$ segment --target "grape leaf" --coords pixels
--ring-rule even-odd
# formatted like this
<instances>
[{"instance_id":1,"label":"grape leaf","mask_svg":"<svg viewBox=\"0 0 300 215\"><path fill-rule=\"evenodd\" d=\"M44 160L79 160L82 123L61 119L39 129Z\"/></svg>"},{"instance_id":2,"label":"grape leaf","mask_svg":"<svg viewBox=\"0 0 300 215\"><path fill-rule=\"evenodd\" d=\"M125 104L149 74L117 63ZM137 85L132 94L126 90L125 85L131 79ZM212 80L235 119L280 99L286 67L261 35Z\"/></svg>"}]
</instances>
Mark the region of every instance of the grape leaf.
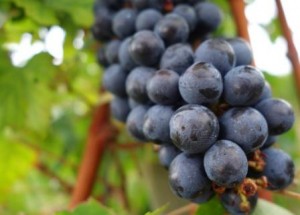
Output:
<instances>
[{"instance_id":1,"label":"grape leaf","mask_svg":"<svg viewBox=\"0 0 300 215\"><path fill-rule=\"evenodd\" d=\"M166 204L161 207L152 212L148 212L144 215L159 215L163 214L164 211L168 208L168 204Z\"/></svg>"},{"instance_id":2,"label":"grape leaf","mask_svg":"<svg viewBox=\"0 0 300 215\"><path fill-rule=\"evenodd\" d=\"M115 215L117 214L110 209L100 204L96 200L90 199L88 202L81 204L72 211L67 211L57 212L56 215Z\"/></svg>"},{"instance_id":3,"label":"grape leaf","mask_svg":"<svg viewBox=\"0 0 300 215\"><path fill-rule=\"evenodd\" d=\"M39 23L43 25L52 25L57 23L58 21L55 15L55 11L52 9L48 7L42 1L38 0L14 0L14 1L19 7L24 8L25 11L28 16L38 23Z\"/></svg>"},{"instance_id":4,"label":"grape leaf","mask_svg":"<svg viewBox=\"0 0 300 215\"><path fill-rule=\"evenodd\" d=\"M272 214L281 215L292 215L294 214L284 208L280 207L280 206L267 201L262 199L259 199L255 210L254 211L253 215L268 215Z\"/></svg>"},{"instance_id":5,"label":"grape leaf","mask_svg":"<svg viewBox=\"0 0 300 215\"><path fill-rule=\"evenodd\" d=\"M223 215L225 211L223 207L220 203L220 201L219 199L215 197L208 202L200 205L195 215L203 215L208 214L219 215Z\"/></svg>"},{"instance_id":6,"label":"grape leaf","mask_svg":"<svg viewBox=\"0 0 300 215\"><path fill-rule=\"evenodd\" d=\"M86 27L90 27L93 20L92 6L94 1L95 0L63 0L57 1L49 0L45 0L47 6L52 8L55 10L59 10L65 12L67 12L72 18L75 23Z\"/></svg>"}]
</instances>

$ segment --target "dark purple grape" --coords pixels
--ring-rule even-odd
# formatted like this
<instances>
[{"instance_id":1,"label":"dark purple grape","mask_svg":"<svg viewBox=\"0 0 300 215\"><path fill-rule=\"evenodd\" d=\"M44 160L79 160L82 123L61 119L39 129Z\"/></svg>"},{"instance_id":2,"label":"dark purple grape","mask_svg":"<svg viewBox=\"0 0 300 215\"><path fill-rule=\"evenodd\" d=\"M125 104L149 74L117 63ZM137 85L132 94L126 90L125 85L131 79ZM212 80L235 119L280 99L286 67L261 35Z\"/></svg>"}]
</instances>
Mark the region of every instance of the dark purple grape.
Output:
<instances>
[{"instance_id":1,"label":"dark purple grape","mask_svg":"<svg viewBox=\"0 0 300 215\"><path fill-rule=\"evenodd\" d=\"M107 60L109 63L110 64L118 63L119 62L118 57L119 50L121 43L119 40L112 40L108 43L107 43L105 52L105 56Z\"/></svg>"},{"instance_id":2,"label":"dark purple grape","mask_svg":"<svg viewBox=\"0 0 300 215\"><path fill-rule=\"evenodd\" d=\"M222 20L222 14L220 10L215 4L207 2L201 2L197 4L194 6L197 16L197 25L196 29L199 35L204 35L213 31L217 29L220 24Z\"/></svg>"},{"instance_id":3,"label":"dark purple grape","mask_svg":"<svg viewBox=\"0 0 300 215\"><path fill-rule=\"evenodd\" d=\"M183 73L179 80L179 90L182 97L185 101L191 104L207 104L216 103L222 94L223 86L222 78L220 72L214 67L208 63L197 62L188 68L185 73Z\"/></svg>"},{"instance_id":4,"label":"dark purple grape","mask_svg":"<svg viewBox=\"0 0 300 215\"><path fill-rule=\"evenodd\" d=\"M186 3L191 5L195 5L197 3L205 1L206 0L173 0L173 2L175 5L180 4L185 4Z\"/></svg>"},{"instance_id":5,"label":"dark purple grape","mask_svg":"<svg viewBox=\"0 0 300 215\"><path fill-rule=\"evenodd\" d=\"M224 98L227 103L233 106L249 106L255 104L259 99L263 91L264 86L265 82L262 72L251 66L239 66L234 68L227 73L224 78Z\"/></svg>"},{"instance_id":6,"label":"dark purple grape","mask_svg":"<svg viewBox=\"0 0 300 215\"><path fill-rule=\"evenodd\" d=\"M137 17L135 25L137 31L146 30L153 30L157 22L163 18L163 15L158 11L154 9L147 9L143 11L137 16Z\"/></svg>"},{"instance_id":7,"label":"dark purple grape","mask_svg":"<svg viewBox=\"0 0 300 215\"><path fill-rule=\"evenodd\" d=\"M262 146L266 140L268 136L268 128L267 123L263 116L255 109L250 107L240 108L232 108L225 112L219 120L220 124L221 135L222 139L230 140L234 142L240 146L245 152L245 153L249 153L254 151Z\"/></svg>"},{"instance_id":8,"label":"dark purple grape","mask_svg":"<svg viewBox=\"0 0 300 215\"><path fill-rule=\"evenodd\" d=\"M192 155L181 153L173 160L170 166L169 171L169 183L172 190L176 195L182 198L189 199L193 199L202 200L201 203L208 201L212 197L214 193L211 187L211 183L207 177L204 170L203 163L203 157L200 155Z\"/></svg>"},{"instance_id":9,"label":"dark purple grape","mask_svg":"<svg viewBox=\"0 0 300 215\"><path fill-rule=\"evenodd\" d=\"M256 206L258 198L258 195L256 194L252 196L248 197L244 197L246 198L248 202L250 207L250 211L245 210L242 206L243 201L241 195L236 191L232 189L228 189L222 194L221 195L221 202L225 209L232 215L247 215L251 214Z\"/></svg>"},{"instance_id":10,"label":"dark purple grape","mask_svg":"<svg viewBox=\"0 0 300 215\"><path fill-rule=\"evenodd\" d=\"M168 69L176 72L180 75L185 72L185 71L188 67L194 63L194 54L192 49L190 45L186 44L178 43L168 47L163 54L161 58L160 64L160 68L163 69Z\"/></svg>"},{"instance_id":11,"label":"dark purple grape","mask_svg":"<svg viewBox=\"0 0 300 215\"><path fill-rule=\"evenodd\" d=\"M142 105L153 106L154 104L154 103L150 101L150 100L145 103L141 103L137 101L130 97L129 96L128 100L130 108L132 109L138 106Z\"/></svg>"},{"instance_id":12,"label":"dark purple grape","mask_svg":"<svg viewBox=\"0 0 300 215\"><path fill-rule=\"evenodd\" d=\"M263 149L263 153L265 158L266 165L263 171L263 175L267 177L268 181L268 189L273 190L280 190L285 188L291 184L294 178L295 172L295 167L293 162L290 156L282 150L274 148L269 148L264 150Z\"/></svg>"},{"instance_id":13,"label":"dark purple grape","mask_svg":"<svg viewBox=\"0 0 300 215\"><path fill-rule=\"evenodd\" d=\"M135 138L142 141L146 140L146 139L143 132L144 117L149 108L148 106L140 105L131 110L127 118L126 123L127 131Z\"/></svg>"},{"instance_id":14,"label":"dark purple grape","mask_svg":"<svg viewBox=\"0 0 300 215\"><path fill-rule=\"evenodd\" d=\"M103 85L105 89L114 94L121 97L126 97L125 83L126 81L127 75L120 65L118 64L113 64L106 69L103 76Z\"/></svg>"},{"instance_id":15,"label":"dark purple grape","mask_svg":"<svg viewBox=\"0 0 300 215\"><path fill-rule=\"evenodd\" d=\"M147 93L150 99L151 100L156 103L163 105L174 105L178 103L181 99L178 88L178 84L179 76L176 72L169 70L159 70L154 73L154 74L149 80L147 83Z\"/></svg>"},{"instance_id":16,"label":"dark purple grape","mask_svg":"<svg viewBox=\"0 0 300 215\"><path fill-rule=\"evenodd\" d=\"M137 12L136 11L132 9L125 8L121 10L114 16L112 26L114 32L118 37L122 39L132 35L135 31L135 21L137 16Z\"/></svg>"},{"instance_id":17,"label":"dark purple grape","mask_svg":"<svg viewBox=\"0 0 300 215\"><path fill-rule=\"evenodd\" d=\"M247 158L245 154L241 148L235 143L228 140L219 140L209 148L206 152L204 156L204 167L207 175L209 179L213 181L220 186L233 187L238 184L241 183L246 176L248 171L248 163Z\"/></svg>"},{"instance_id":18,"label":"dark purple grape","mask_svg":"<svg viewBox=\"0 0 300 215\"><path fill-rule=\"evenodd\" d=\"M154 30L156 34L160 36L167 46L177 43L183 43L187 41L190 32L189 27L185 19L180 16L176 14L168 14L162 19L157 23Z\"/></svg>"},{"instance_id":19,"label":"dark purple grape","mask_svg":"<svg viewBox=\"0 0 300 215\"><path fill-rule=\"evenodd\" d=\"M178 109L172 117L170 121L170 135L173 142L179 149L187 153L195 154L196 153L202 153L206 151L217 139L219 132L219 124L216 116L207 108L203 106L197 105L185 105Z\"/></svg>"},{"instance_id":20,"label":"dark purple grape","mask_svg":"<svg viewBox=\"0 0 300 215\"><path fill-rule=\"evenodd\" d=\"M109 63L107 59L106 60L105 52L106 52L104 47L100 47L97 52L97 60L98 64L104 67L110 66L109 65Z\"/></svg>"},{"instance_id":21,"label":"dark purple grape","mask_svg":"<svg viewBox=\"0 0 300 215\"><path fill-rule=\"evenodd\" d=\"M132 58L129 53L129 46L132 39L132 37L130 37L124 40L123 41L119 49L119 53L118 55L119 61L123 69L127 71L128 72L135 68L137 65Z\"/></svg>"},{"instance_id":22,"label":"dark purple grape","mask_svg":"<svg viewBox=\"0 0 300 215\"><path fill-rule=\"evenodd\" d=\"M136 67L135 69L131 71L127 78L126 83L126 90L127 94L137 102L141 103L145 103L149 101L146 88L147 83L153 75L155 71L154 69L147 67Z\"/></svg>"},{"instance_id":23,"label":"dark purple grape","mask_svg":"<svg viewBox=\"0 0 300 215\"><path fill-rule=\"evenodd\" d=\"M107 7L111 9L117 10L123 7L125 2L125 0L98 0L95 2L95 6L96 5Z\"/></svg>"},{"instance_id":24,"label":"dark purple grape","mask_svg":"<svg viewBox=\"0 0 300 215\"><path fill-rule=\"evenodd\" d=\"M279 135L289 130L293 125L295 120L295 116L293 110L291 106L287 101L280 99L275 99L269 98L271 99L267 99L263 100L255 106L255 107L265 118L268 124L269 132L272 135Z\"/></svg>"},{"instance_id":25,"label":"dark purple grape","mask_svg":"<svg viewBox=\"0 0 300 215\"><path fill-rule=\"evenodd\" d=\"M250 45L247 41L242 38L238 37L234 38L226 39L227 42L229 42L233 49L236 57L236 66L245 65L249 65L251 64L253 60L253 56L252 51Z\"/></svg>"},{"instance_id":26,"label":"dark purple grape","mask_svg":"<svg viewBox=\"0 0 300 215\"><path fill-rule=\"evenodd\" d=\"M140 31L134 35L129 47L129 53L134 61L138 64L140 65L147 66L154 66L158 64L160 60L160 58L164 51L165 47L163 42L154 32L147 30L142 30L144 31Z\"/></svg>"},{"instance_id":27,"label":"dark purple grape","mask_svg":"<svg viewBox=\"0 0 300 215\"><path fill-rule=\"evenodd\" d=\"M153 8L159 11L161 11L162 10L164 5L164 1L160 0L130 0L131 3L135 9L140 10L148 9L149 8Z\"/></svg>"},{"instance_id":28,"label":"dark purple grape","mask_svg":"<svg viewBox=\"0 0 300 215\"><path fill-rule=\"evenodd\" d=\"M130 111L130 108L128 103L128 99L126 98L118 97L114 97L110 104L110 109L112 117L119 121L124 122L126 122L127 117Z\"/></svg>"},{"instance_id":29,"label":"dark purple grape","mask_svg":"<svg viewBox=\"0 0 300 215\"><path fill-rule=\"evenodd\" d=\"M158 156L160 164L168 170L171 163L177 155L181 153L181 151L172 144L164 144L162 145L161 145L158 152Z\"/></svg>"},{"instance_id":30,"label":"dark purple grape","mask_svg":"<svg viewBox=\"0 0 300 215\"><path fill-rule=\"evenodd\" d=\"M270 134L262 147L262 149L266 149L266 148L270 147L275 144L277 140L277 136L272 136Z\"/></svg>"},{"instance_id":31,"label":"dark purple grape","mask_svg":"<svg viewBox=\"0 0 300 215\"><path fill-rule=\"evenodd\" d=\"M223 39L209 39L205 41L196 49L195 54L195 61L200 62L205 62L210 63L217 68L220 72L223 77L226 73L235 66L235 56L234 51L230 44Z\"/></svg>"},{"instance_id":32,"label":"dark purple grape","mask_svg":"<svg viewBox=\"0 0 300 215\"><path fill-rule=\"evenodd\" d=\"M265 80L265 84L262 92L260 97L257 102L257 104L261 101L265 99L272 98L272 90L270 84L266 81Z\"/></svg>"},{"instance_id":33,"label":"dark purple grape","mask_svg":"<svg viewBox=\"0 0 300 215\"><path fill-rule=\"evenodd\" d=\"M194 8L192 6L185 4L180 4L175 7L173 12L181 16L185 19L189 26L190 31L193 31L195 29L197 22L197 15Z\"/></svg>"},{"instance_id":34,"label":"dark purple grape","mask_svg":"<svg viewBox=\"0 0 300 215\"><path fill-rule=\"evenodd\" d=\"M170 119L174 112L173 107L170 106L154 105L148 111L145 116L145 118L143 128L143 132L146 138L154 142L159 143L171 143L170 134L170 128L169 123Z\"/></svg>"},{"instance_id":35,"label":"dark purple grape","mask_svg":"<svg viewBox=\"0 0 300 215\"><path fill-rule=\"evenodd\" d=\"M112 26L113 12L106 8L101 7L96 11L94 23L92 27L92 33L94 38L98 40L106 40L110 39L113 35Z\"/></svg>"}]
</instances>

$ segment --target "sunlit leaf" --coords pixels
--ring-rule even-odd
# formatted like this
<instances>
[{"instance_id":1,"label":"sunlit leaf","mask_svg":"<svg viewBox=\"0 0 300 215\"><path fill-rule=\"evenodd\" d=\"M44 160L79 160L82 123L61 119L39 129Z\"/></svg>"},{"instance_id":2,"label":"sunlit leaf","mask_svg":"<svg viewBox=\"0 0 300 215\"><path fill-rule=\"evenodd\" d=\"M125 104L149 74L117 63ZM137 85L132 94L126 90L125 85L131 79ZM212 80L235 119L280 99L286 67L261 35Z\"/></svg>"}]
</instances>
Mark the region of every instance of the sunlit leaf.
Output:
<instances>
[{"instance_id":1,"label":"sunlit leaf","mask_svg":"<svg viewBox=\"0 0 300 215\"><path fill-rule=\"evenodd\" d=\"M161 207L152 212L148 212L144 215L160 215L164 214L164 213L167 209L168 208L168 204L166 204Z\"/></svg>"},{"instance_id":2,"label":"sunlit leaf","mask_svg":"<svg viewBox=\"0 0 300 215\"><path fill-rule=\"evenodd\" d=\"M87 202L80 205L72 211L71 212L69 211L59 212L55 214L57 215L117 215L112 210L102 205L98 202L95 200L92 199Z\"/></svg>"},{"instance_id":3,"label":"sunlit leaf","mask_svg":"<svg viewBox=\"0 0 300 215\"><path fill-rule=\"evenodd\" d=\"M204 215L208 214L219 215L223 215L225 211L218 198L214 198L209 201L209 202L201 204L200 204L198 209L196 213L196 215Z\"/></svg>"}]
</instances>

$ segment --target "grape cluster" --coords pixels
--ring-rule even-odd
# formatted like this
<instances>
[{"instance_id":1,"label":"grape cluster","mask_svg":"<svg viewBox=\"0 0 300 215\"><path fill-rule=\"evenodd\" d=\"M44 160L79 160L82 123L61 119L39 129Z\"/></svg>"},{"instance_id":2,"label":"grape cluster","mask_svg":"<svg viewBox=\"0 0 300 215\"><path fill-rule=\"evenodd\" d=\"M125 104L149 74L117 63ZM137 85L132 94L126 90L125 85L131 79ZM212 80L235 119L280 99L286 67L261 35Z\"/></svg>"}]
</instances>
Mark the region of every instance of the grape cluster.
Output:
<instances>
[{"instance_id":1,"label":"grape cluster","mask_svg":"<svg viewBox=\"0 0 300 215\"><path fill-rule=\"evenodd\" d=\"M273 190L285 189L292 182L294 175L294 163L288 154L279 149L271 147L276 141L277 137L290 129L294 122L294 114L290 104L281 99L272 98L271 88L260 70L250 65L252 61L252 52L247 42L240 38L214 38L209 34L217 29L222 19L222 14L218 7L211 3L195 0L97 0L94 6L95 22L92 28L93 36L103 44L97 54L98 62L105 67L103 78L103 87L114 95L111 105L111 113L114 118L125 123L128 131L134 137L140 141L158 143L160 147L158 154L160 162L169 172L169 180L172 191L178 196L197 203L204 203L217 194L224 207L232 214L249 214L255 207L257 200L257 189L261 187Z\"/></svg>"}]
</instances>

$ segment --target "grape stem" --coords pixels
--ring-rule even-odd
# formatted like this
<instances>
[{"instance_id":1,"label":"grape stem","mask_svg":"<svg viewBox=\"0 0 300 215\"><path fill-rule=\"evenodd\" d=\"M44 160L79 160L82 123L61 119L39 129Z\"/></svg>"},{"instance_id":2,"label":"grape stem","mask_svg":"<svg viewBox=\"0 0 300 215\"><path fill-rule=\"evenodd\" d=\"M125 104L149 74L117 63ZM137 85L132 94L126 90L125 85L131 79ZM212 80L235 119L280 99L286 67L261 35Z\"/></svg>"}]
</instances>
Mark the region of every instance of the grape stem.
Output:
<instances>
[{"instance_id":1,"label":"grape stem","mask_svg":"<svg viewBox=\"0 0 300 215\"><path fill-rule=\"evenodd\" d=\"M236 24L237 30L238 35L246 40L250 43L250 38L248 30L248 23L244 12L245 10L245 4L243 0L229 0L230 5L234 20Z\"/></svg>"},{"instance_id":2,"label":"grape stem","mask_svg":"<svg viewBox=\"0 0 300 215\"><path fill-rule=\"evenodd\" d=\"M195 211L198 207L198 205L194 203L189 203L191 204L188 204L184 206L174 210L166 214L169 215L178 215L189 214L187 213L191 214L194 214Z\"/></svg>"},{"instance_id":3,"label":"grape stem","mask_svg":"<svg viewBox=\"0 0 300 215\"><path fill-rule=\"evenodd\" d=\"M116 130L109 121L110 117L109 108L109 104L104 104L106 105L101 105L96 109L89 129L86 147L83 156L77 178L76 183L72 195L71 201L68 207L71 209L78 205L81 202L85 201L90 195L95 181L97 177L97 171L104 152L109 142L112 141L113 137L116 137Z\"/></svg>"},{"instance_id":4,"label":"grape stem","mask_svg":"<svg viewBox=\"0 0 300 215\"><path fill-rule=\"evenodd\" d=\"M292 36L292 34L288 25L285 14L282 4L280 0L276 0L276 4L278 12L278 15L283 34L287 42L288 46L288 56L292 64L294 72L293 71L295 81L296 89L297 89L298 99L300 99L300 64L298 55Z\"/></svg>"},{"instance_id":5,"label":"grape stem","mask_svg":"<svg viewBox=\"0 0 300 215\"><path fill-rule=\"evenodd\" d=\"M286 196L299 200L300 200L300 194L292 191L286 190L281 190L283 191L279 191L278 193L283 195Z\"/></svg>"}]
</instances>

